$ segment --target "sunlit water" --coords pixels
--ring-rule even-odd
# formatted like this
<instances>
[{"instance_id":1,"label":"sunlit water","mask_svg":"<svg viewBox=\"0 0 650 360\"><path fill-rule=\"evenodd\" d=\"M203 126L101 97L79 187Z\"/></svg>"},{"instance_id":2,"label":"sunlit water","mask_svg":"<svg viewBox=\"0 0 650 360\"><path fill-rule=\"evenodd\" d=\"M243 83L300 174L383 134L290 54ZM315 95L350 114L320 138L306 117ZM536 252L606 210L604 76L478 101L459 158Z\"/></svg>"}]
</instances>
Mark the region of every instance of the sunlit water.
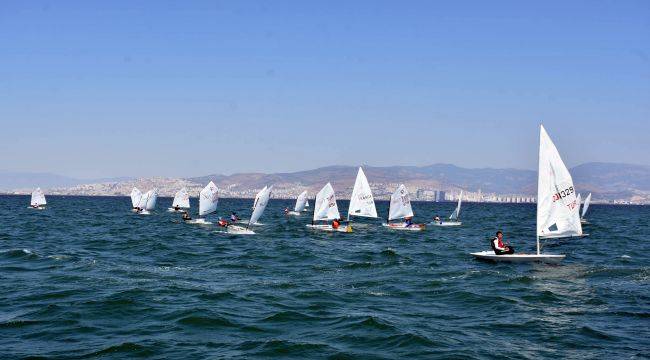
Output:
<instances>
[{"instance_id":1,"label":"sunlit water","mask_svg":"<svg viewBox=\"0 0 650 360\"><path fill-rule=\"evenodd\" d=\"M398 232L380 227L380 220L355 224L354 234L313 232L305 227L311 214L286 218L281 210L293 202L272 200L253 236L236 236L220 233L218 227L183 224L179 215L166 212L172 199L159 199L157 210L148 217L131 213L129 198L49 197L47 210L28 210L29 197L0 196L0 353L3 359L43 356L49 358L215 358L448 358L642 358L650 352L650 210L646 207L593 206L589 215L592 224L584 227L591 237L575 240L546 242L543 251L568 255L562 265L496 264L476 261L467 253L490 248L487 238L500 228L518 251L534 252L534 205L464 204L462 228L428 228L426 232ZM416 220L427 221L436 213L448 216L455 204L414 203ZM228 216L232 209L247 218L252 201L222 199L216 215ZM387 203L378 203L378 212L385 215ZM338 201L342 211L348 202Z\"/></svg>"}]
</instances>

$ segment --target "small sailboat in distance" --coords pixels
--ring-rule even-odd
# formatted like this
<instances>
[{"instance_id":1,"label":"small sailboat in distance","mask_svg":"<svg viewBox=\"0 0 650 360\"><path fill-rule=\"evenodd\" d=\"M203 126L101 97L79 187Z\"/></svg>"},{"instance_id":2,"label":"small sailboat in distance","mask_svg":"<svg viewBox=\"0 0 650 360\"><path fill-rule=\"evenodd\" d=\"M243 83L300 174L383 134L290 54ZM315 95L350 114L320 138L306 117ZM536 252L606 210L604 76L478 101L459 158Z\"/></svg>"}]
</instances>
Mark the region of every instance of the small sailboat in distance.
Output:
<instances>
[{"instance_id":1,"label":"small sailboat in distance","mask_svg":"<svg viewBox=\"0 0 650 360\"><path fill-rule=\"evenodd\" d=\"M147 205L149 202L150 197L152 196L153 192L150 190L140 196L138 203L135 209L136 212L141 215L149 215L150 213L148 209L147 210Z\"/></svg>"},{"instance_id":2,"label":"small sailboat in distance","mask_svg":"<svg viewBox=\"0 0 650 360\"><path fill-rule=\"evenodd\" d=\"M178 191L175 195L173 200L172 207L167 210L171 212L176 212L188 209L190 208L189 195L187 188L184 187Z\"/></svg>"},{"instance_id":3,"label":"small sailboat in distance","mask_svg":"<svg viewBox=\"0 0 650 360\"><path fill-rule=\"evenodd\" d=\"M259 220L268 204L273 186L267 187L266 186L257 194L253 209L253 211L249 220L246 229L240 226L230 225L227 228L228 233L234 234L251 235L256 233L250 229L251 226L257 224L258 219Z\"/></svg>"},{"instance_id":4,"label":"small sailboat in distance","mask_svg":"<svg viewBox=\"0 0 650 360\"><path fill-rule=\"evenodd\" d=\"M212 223L205 220L204 216L214 212L217 208L218 202L218 189L216 185L211 181L201 190L199 194L199 218L197 219L187 221L193 224L210 224Z\"/></svg>"},{"instance_id":5,"label":"small sailboat in distance","mask_svg":"<svg viewBox=\"0 0 650 360\"><path fill-rule=\"evenodd\" d=\"M462 201L463 191L461 190L456 208L449 217L449 221L444 221L440 220L431 222L430 225L437 226L445 227L454 226L458 226L462 225L459 215L460 215L461 205Z\"/></svg>"},{"instance_id":6,"label":"small sailboat in distance","mask_svg":"<svg viewBox=\"0 0 650 360\"><path fill-rule=\"evenodd\" d=\"M44 209L46 204L47 204L44 193L43 192L40 187L39 187L32 192L31 196L30 207L34 209L38 209L40 210Z\"/></svg>"},{"instance_id":7,"label":"small sailboat in distance","mask_svg":"<svg viewBox=\"0 0 650 360\"><path fill-rule=\"evenodd\" d=\"M132 205L132 209L133 211L137 211L138 206L139 208L139 203L141 198L143 194L140 191L140 190L135 187L132 190L130 197L131 197Z\"/></svg>"},{"instance_id":8,"label":"small sailboat in distance","mask_svg":"<svg viewBox=\"0 0 650 360\"><path fill-rule=\"evenodd\" d=\"M423 224L412 224L410 221L414 215L411 204L409 194L406 187L401 183L391 196L388 215L387 219L387 223L382 224L382 226L397 230L414 231L422 231L427 227ZM406 219L406 222L396 223L390 223L390 221L397 219Z\"/></svg>"},{"instance_id":9,"label":"small sailboat in distance","mask_svg":"<svg viewBox=\"0 0 650 360\"><path fill-rule=\"evenodd\" d=\"M304 207L303 211L309 211L308 209L310 206L309 202L307 199L305 203L305 209Z\"/></svg>"},{"instance_id":10,"label":"small sailboat in distance","mask_svg":"<svg viewBox=\"0 0 650 360\"><path fill-rule=\"evenodd\" d=\"M588 220L585 217L586 214L589 207L592 196L592 195L593 194L589 193L584 202L583 209L582 207L581 220L580 218L581 224L589 224Z\"/></svg>"},{"instance_id":11,"label":"small sailboat in distance","mask_svg":"<svg viewBox=\"0 0 650 360\"><path fill-rule=\"evenodd\" d=\"M307 191L303 191L297 198L295 206L293 211L290 211L286 214L289 215L298 216L304 211L307 204Z\"/></svg>"},{"instance_id":12,"label":"small sailboat in distance","mask_svg":"<svg viewBox=\"0 0 650 360\"><path fill-rule=\"evenodd\" d=\"M371 189L366 176L361 167L359 167L357 175L351 197L347 217L348 222L351 215L356 216L372 218L377 218L377 213Z\"/></svg>"},{"instance_id":13,"label":"small sailboat in distance","mask_svg":"<svg viewBox=\"0 0 650 360\"><path fill-rule=\"evenodd\" d=\"M326 231L348 232L352 232L352 228L350 225L344 226L343 225L335 226L328 224L318 224L316 222L333 220L338 222L340 218L334 190L330 183L328 183L317 193L313 209L314 210L312 224L305 225L310 229Z\"/></svg>"},{"instance_id":14,"label":"small sailboat in distance","mask_svg":"<svg viewBox=\"0 0 650 360\"><path fill-rule=\"evenodd\" d=\"M565 234L582 233L579 218L576 214L578 206L576 194L571 176L563 162L556 148L543 126L540 126L540 137L537 206L536 254L508 254L498 255L492 250L470 253L477 259L512 262L535 262L558 263L564 259L566 255L542 254L540 247L540 237L551 234Z\"/></svg>"}]
</instances>

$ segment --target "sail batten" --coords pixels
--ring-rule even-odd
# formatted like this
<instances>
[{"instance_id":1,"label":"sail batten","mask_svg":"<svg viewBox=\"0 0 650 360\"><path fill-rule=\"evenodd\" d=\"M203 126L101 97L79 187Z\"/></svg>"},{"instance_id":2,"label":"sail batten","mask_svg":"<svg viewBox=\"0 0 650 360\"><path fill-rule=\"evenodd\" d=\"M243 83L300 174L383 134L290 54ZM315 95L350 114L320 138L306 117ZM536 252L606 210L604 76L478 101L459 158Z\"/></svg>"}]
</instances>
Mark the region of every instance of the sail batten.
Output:
<instances>
[{"instance_id":1,"label":"sail batten","mask_svg":"<svg viewBox=\"0 0 650 360\"><path fill-rule=\"evenodd\" d=\"M350 200L350 203L348 211L348 219L350 215L365 217L375 218L377 217L377 213L371 189L367 179L361 167L359 167L358 172Z\"/></svg>"}]
</instances>

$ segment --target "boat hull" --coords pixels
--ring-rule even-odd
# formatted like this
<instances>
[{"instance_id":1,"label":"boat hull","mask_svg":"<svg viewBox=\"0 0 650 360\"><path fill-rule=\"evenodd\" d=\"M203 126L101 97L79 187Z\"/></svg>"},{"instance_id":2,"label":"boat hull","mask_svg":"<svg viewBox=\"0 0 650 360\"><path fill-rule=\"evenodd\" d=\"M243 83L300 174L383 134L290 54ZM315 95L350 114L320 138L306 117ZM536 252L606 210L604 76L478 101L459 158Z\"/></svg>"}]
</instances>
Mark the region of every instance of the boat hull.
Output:
<instances>
[{"instance_id":1,"label":"boat hull","mask_svg":"<svg viewBox=\"0 0 650 360\"><path fill-rule=\"evenodd\" d=\"M249 229L243 227L232 225L231 225L227 227L227 233L231 234L240 235L252 235L256 234L255 232Z\"/></svg>"},{"instance_id":2,"label":"boat hull","mask_svg":"<svg viewBox=\"0 0 650 360\"><path fill-rule=\"evenodd\" d=\"M490 251L485 251L470 253L475 259L497 262L525 263L538 262L554 264L560 263L565 257L565 255L547 254L522 254L500 255L496 255L493 251L489 250Z\"/></svg>"},{"instance_id":3,"label":"boat hull","mask_svg":"<svg viewBox=\"0 0 650 360\"><path fill-rule=\"evenodd\" d=\"M331 232L336 232L351 233L353 230L351 226L340 226L339 228L335 229L330 225L315 225L307 224L306 227L313 230L317 230Z\"/></svg>"},{"instance_id":4,"label":"boat hull","mask_svg":"<svg viewBox=\"0 0 650 360\"><path fill-rule=\"evenodd\" d=\"M539 236L540 240L557 239L561 239L578 238L582 238L587 237L590 235L585 233L584 234L578 235L557 235Z\"/></svg>"},{"instance_id":5,"label":"boat hull","mask_svg":"<svg viewBox=\"0 0 650 360\"><path fill-rule=\"evenodd\" d=\"M403 224L389 224L385 223L381 226L395 230L408 231L421 231L425 230L426 226L425 224L414 224L408 227L407 227Z\"/></svg>"},{"instance_id":6,"label":"boat hull","mask_svg":"<svg viewBox=\"0 0 650 360\"><path fill-rule=\"evenodd\" d=\"M205 225L209 225L213 223L201 218L197 218L199 219L188 220L187 223L192 224Z\"/></svg>"},{"instance_id":7,"label":"boat hull","mask_svg":"<svg viewBox=\"0 0 650 360\"><path fill-rule=\"evenodd\" d=\"M458 221L443 221L437 222L435 221L430 223L427 225L442 227L446 227L461 226L462 224L462 222Z\"/></svg>"},{"instance_id":8,"label":"boat hull","mask_svg":"<svg viewBox=\"0 0 650 360\"><path fill-rule=\"evenodd\" d=\"M294 216L299 216L302 214L299 212L294 211L291 211L287 212L287 215Z\"/></svg>"}]
</instances>

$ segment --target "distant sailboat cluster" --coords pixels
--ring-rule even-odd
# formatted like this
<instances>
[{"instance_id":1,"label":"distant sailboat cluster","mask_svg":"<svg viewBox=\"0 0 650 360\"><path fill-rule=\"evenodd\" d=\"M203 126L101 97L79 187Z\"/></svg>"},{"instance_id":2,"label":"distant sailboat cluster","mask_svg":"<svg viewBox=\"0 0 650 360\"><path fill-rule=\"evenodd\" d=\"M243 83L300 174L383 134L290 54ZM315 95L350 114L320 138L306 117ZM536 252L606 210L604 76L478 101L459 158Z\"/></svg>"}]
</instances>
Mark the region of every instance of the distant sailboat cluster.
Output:
<instances>
[{"instance_id":1,"label":"distant sailboat cluster","mask_svg":"<svg viewBox=\"0 0 650 360\"><path fill-rule=\"evenodd\" d=\"M475 258L497 261L525 262L532 261L557 262L563 259L565 255L541 254L540 240L588 236L583 232L582 225L589 223L585 217L591 201L591 192L586 198L581 212L581 196L576 192L571 175L544 127L540 126L539 156L536 229L536 254L502 253L500 249L500 239L494 242L496 249L472 253ZM359 167L349 204L345 221L340 215L334 187L328 181L315 196L312 211L311 223L306 224L307 228L320 231L352 233L354 218L379 219L372 190L363 169ZM219 190L215 183L211 181L198 193L199 203L197 218L193 219L190 213L190 195L187 188L182 188L175 194L172 205L167 211L182 213L182 218L186 223L207 225L214 224L206 217L216 211L219 201ZM427 224L413 222L414 214L408 189L404 184L399 184L391 196L388 211L381 225L389 230L410 231L425 231ZM252 211L249 220L241 220L234 211L229 219L218 218L217 224L225 229L227 233L239 235L255 235L254 226L263 226L260 221L271 197L273 186L266 186L258 192L252 205ZM134 187L130 195L133 212L144 215L148 214L155 209L159 191L154 188L144 193ZM457 227L463 225L460 218L463 193L461 190L455 210L444 221L436 215L428 225L439 227ZM309 210L308 191L303 191L297 198L293 210L285 209L285 215L299 217ZM30 207L36 209L44 209L47 203L43 191L39 187L32 193Z\"/></svg>"}]
</instances>

